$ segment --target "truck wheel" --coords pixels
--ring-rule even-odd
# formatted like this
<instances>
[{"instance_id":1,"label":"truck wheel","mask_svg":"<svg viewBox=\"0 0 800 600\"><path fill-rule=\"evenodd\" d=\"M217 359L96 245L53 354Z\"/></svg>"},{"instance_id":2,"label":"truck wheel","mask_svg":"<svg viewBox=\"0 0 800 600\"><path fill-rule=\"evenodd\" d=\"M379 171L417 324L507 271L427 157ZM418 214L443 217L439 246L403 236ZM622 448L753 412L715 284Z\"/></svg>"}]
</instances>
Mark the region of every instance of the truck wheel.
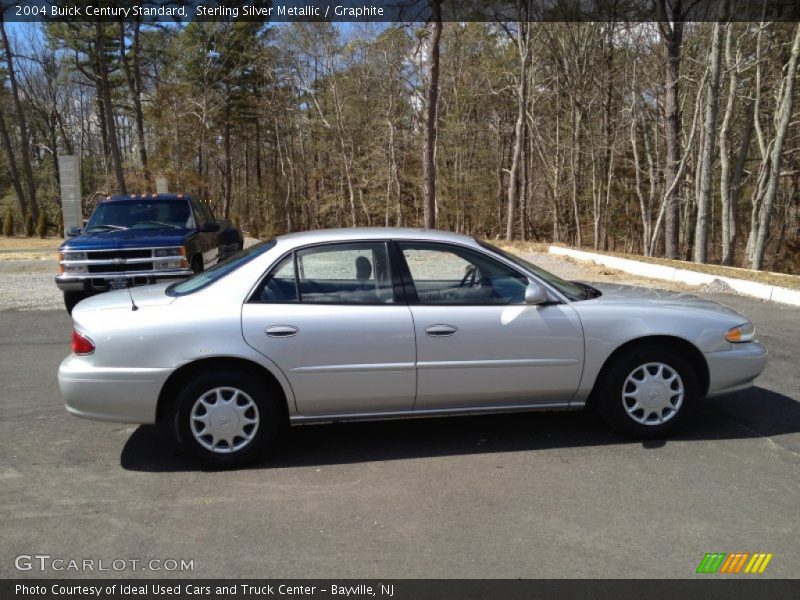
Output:
<instances>
[{"instance_id":1,"label":"truck wheel","mask_svg":"<svg viewBox=\"0 0 800 600\"><path fill-rule=\"evenodd\" d=\"M202 273L204 269L203 261L200 256L195 256L192 260L191 265L192 271L196 274Z\"/></svg>"},{"instance_id":2,"label":"truck wheel","mask_svg":"<svg viewBox=\"0 0 800 600\"><path fill-rule=\"evenodd\" d=\"M64 301L67 312L71 315L74 308L80 301L88 297L88 294L83 292L71 291L64 291Z\"/></svg>"}]
</instances>

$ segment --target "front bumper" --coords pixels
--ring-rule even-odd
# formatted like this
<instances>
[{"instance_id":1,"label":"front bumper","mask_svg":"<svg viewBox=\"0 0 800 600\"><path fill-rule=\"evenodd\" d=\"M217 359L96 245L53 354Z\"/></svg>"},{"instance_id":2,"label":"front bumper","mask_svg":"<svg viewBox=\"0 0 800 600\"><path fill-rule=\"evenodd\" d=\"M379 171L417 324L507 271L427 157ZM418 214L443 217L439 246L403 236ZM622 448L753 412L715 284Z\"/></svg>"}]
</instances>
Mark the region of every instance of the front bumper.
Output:
<instances>
[{"instance_id":1,"label":"front bumper","mask_svg":"<svg viewBox=\"0 0 800 600\"><path fill-rule=\"evenodd\" d=\"M738 344L730 344L732 349L705 354L709 369L709 388L707 396L711 397L747 388L753 384L754 379L762 373L767 363L768 357L768 352L764 345L758 341Z\"/></svg>"},{"instance_id":2,"label":"front bumper","mask_svg":"<svg viewBox=\"0 0 800 600\"><path fill-rule=\"evenodd\" d=\"M103 292L115 288L114 282L124 280L127 287L153 284L160 281L185 278L194 274L191 269L178 269L180 270L132 273L106 274L93 274L73 276L57 275L55 281L58 288L63 291ZM124 287L118 285L115 287Z\"/></svg>"},{"instance_id":3,"label":"front bumper","mask_svg":"<svg viewBox=\"0 0 800 600\"><path fill-rule=\"evenodd\" d=\"M73 354L62 361L58 371L58 382L61 393L65 400L66 411L75 416L92 420L146 424L155 423L158 397L163 386L173 369L169 368L100 368L93 365L90 357L77 356Z\"/></svg>"}]
</instances>

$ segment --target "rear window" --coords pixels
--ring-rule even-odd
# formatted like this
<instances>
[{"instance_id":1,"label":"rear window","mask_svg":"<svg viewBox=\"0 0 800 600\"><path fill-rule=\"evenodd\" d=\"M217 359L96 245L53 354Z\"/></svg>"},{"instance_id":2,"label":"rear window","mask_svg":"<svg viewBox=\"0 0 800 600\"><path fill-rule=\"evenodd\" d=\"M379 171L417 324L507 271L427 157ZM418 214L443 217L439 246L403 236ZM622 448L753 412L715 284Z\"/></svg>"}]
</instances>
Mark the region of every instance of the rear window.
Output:
<instances>
[{"instance_id":1,"label":"rear window","mask_svg":"<svg viewBox=\"0 0 800 600\"><path fill-rule=\"evenodd\" d=\"M166 290L167 295L175 297L190 294L204 288L221 279L270 249L276 245L275 239L262 242L243 250L203 272L183 281L172 284Z\"/></svg>"}]
</instances>

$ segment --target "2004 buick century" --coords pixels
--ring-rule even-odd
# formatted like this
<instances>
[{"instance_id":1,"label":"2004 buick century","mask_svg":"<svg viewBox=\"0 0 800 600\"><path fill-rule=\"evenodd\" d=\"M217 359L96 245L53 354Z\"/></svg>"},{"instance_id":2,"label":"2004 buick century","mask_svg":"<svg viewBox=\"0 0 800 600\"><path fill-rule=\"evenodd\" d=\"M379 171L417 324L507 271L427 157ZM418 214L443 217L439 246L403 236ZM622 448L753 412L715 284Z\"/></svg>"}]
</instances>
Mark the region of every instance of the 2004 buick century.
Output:
<instances>
[{"instance_id":1,"label":"2004 buick century","mask_svg":"<svg viewBox=\"0 0 800 600\"><path fill-rule=\"evenodd\" d=\"M177 439L202 459L218 465L240 464L263 454L287 423L546 409L578 409L592 403L612 428L635 437L665 436L683 421L700 398L749 387L766 365L767 349L754 339L754 327L745 317L724 306L689 295L620 286L597 286L565 281L521 259L474 238L445 232L403 229L349 229L289 234L257 245L187 281L114 291L83 301L74 310L73 352L59 367L58 382L70 414L90 419L135 423L172 422Z\"/></svg>"}]
</instances>

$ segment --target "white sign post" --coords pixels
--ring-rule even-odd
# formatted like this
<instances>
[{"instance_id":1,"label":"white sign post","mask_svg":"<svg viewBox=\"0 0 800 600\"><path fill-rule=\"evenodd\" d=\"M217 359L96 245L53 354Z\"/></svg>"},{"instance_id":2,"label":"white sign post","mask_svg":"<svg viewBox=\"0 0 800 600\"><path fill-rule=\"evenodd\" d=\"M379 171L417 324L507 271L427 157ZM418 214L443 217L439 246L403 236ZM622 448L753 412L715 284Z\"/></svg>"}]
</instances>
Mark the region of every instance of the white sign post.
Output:
<instances>
[{"instance_id":1,"label":"white sign post","mask_svg":"<svg viewBox=\"0 0 800 600\"><path fill-rule=\"evenodd\" d=\"M80 171L80 163L78 157L71 155L58 155L63 220L65 236L70 227L82 227L83 222Z\"/></svg>"}]
</instances>

